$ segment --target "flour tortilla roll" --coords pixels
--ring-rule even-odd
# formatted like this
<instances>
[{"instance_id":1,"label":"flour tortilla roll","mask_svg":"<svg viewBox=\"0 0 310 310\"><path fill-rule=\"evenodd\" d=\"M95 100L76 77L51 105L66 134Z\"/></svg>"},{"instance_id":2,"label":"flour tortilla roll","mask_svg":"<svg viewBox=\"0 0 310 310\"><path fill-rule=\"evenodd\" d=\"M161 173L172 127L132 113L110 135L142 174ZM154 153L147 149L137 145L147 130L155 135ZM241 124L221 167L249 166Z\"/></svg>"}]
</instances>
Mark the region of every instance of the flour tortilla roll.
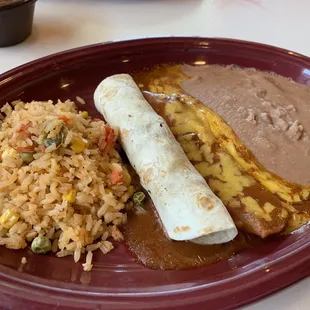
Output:
<instances>
[{"instance_id":1,"label":"flour tortilla roll","mask_svg":"<svg viewBox=\"0 0 310 310\"><path fill-rule=\"evenodd\" d=\"M237 230L231 217L222 202L211 190L204 179L196 170L189 161L183 150L173 135L163 118L158 115L144 98L131 76L126 74L120 74L109 77L102 81L95 91L94 98L96 107L110 125L119 128L122 145L129 159L131 164L139 175L142 186L149 192L164 227L169 237L174 240L182 241L186 240L201 244L215 244L228 242L237 235Z\"/></svg>"}]
</instances>

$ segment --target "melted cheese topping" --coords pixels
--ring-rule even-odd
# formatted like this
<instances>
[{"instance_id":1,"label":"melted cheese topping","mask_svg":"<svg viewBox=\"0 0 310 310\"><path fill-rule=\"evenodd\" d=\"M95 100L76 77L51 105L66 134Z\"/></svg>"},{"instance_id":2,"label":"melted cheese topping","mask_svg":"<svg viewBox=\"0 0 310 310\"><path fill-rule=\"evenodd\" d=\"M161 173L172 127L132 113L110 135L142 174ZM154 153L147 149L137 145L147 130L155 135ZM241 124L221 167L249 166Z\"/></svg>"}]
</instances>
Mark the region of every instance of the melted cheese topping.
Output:
<instances>
[{"instance_id":1,"label":"melted cheese topping","mask_svg":"<svg viewBox=\"0 0 310 310\"><path fill-rule=\"evenodd\" d=\"M191 162L207 181L210 187L224 203L234 219L237 226L262 237L281 232L291 232L308 222L310 218L309 213L301 212L291 204L309 198L309 189L305 187L299 187L270 173L256 161L254 157L240 141L231 128L215 113L191 97L183 94L179 84L187 78L181 71L178 66L161 68L147 73L143 76L144 84L141 88L159 95L165 104L160 113L168 122L169 126ZM166 95L171 95L168 101Z\"/></svg>"}]
</instances>

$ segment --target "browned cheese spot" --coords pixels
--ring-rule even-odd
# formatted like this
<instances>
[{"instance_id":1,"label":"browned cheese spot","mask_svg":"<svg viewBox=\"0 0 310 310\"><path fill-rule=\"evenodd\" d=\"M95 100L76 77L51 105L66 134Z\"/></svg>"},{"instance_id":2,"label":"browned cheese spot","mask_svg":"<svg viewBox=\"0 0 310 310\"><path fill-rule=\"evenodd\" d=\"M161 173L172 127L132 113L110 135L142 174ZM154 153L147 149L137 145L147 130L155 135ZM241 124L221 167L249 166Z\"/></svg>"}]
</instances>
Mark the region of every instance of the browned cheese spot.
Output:
<instances>
[{"instance_id":1,"label":"browned cheese spot","mask_svg":"<svg viewBox=\"0 0 310 310\"><path fill-rule=\"evenodd\" d=\"M144 169L141 173L142 177L144 183L147 184L152 181L153 168L148 168L148 169L144 171Z\"/></svg>"},{"instance_id":2,"label":"browned cheese spot","mask_svg":"<svg viewBox=\"0 0 310 310\"><path fill-rule=\"evenodd\" d=\"M210 234L210 233L214 232L214 227L212 226L209 227L202 230L202 233L206 234Z\"/></svg>"},{"instance_id":3,"label":"browned cheese spot","mask_svg":"<svg viewBox=\"0 0 310 310\"><path fill-rule=\"evenodd\" d=\"M174 232L176 233L180 233L189 231L190 229L190 227L188 226L178 226L174 228Z\"/></svg>"},{"instance_id":4,"label":"browned cheese spot","mask_svg":"<svg viewBox=\"0 0 310 310\"><path fill-rule=\"evenodd\" d=\"M208 211L210 211L215 207L214 205L214 201L205 196L201 197L198 197L198 206Z\"/></svg>"}]
</instances>

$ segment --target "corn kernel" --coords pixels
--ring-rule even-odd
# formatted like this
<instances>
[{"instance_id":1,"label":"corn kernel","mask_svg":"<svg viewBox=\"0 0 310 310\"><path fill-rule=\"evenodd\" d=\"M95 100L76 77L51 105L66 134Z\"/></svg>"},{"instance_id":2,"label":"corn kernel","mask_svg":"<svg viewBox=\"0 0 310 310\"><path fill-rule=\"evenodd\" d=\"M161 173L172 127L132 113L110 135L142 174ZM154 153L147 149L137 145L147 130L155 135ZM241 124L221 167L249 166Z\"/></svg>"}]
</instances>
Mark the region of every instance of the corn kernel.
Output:
<instances>
[{"instance_id":1,"label":"corn kernel","mask_svg":"<svg viewBox=\"0 0 310 310\"><path fill-rule=\"evenodd\" d=\"M79 153L83 152L87 144L85 143L83 138L79 137L75 137L71 143L71 148L75 153Z\"/></svg>"},{"instance_id":2,"label":"corn kernel","mask_svg":"<svg viewBox=\"0 0 310 310\"><path fill-rule=\"evenodd\" d=\"M77 190L73 189L71 190L67 193L62 196L64 197L62 197L64 201L66 201L70 203L74 203L76 199L76 191Z\"/></svg>"},{"instance_id":3,"label":"corn kernel","mask_svg":"<svg viewBox=\"0 0 310 310\"><path fill-rule=\"evenodd\" d=\"M128 188L128 192L131 198L132 194L133 196L134 190L134 188L131 184Z\"/></svg>"},{"instance_id":4,"label":"corn kernel","mask_svg":"<svg viewBox=\"0 0 310 310\"><path fill-rule=\"evenodd\" d=\"M14 148L7 148L7 150L6 148L2 154L2 160L5 157L13 157L11 158L17 157L18 153Z\"/></svg>"},{"instance_id":5,"label":"corn kernel","mask_svg":"<svg viewBox=\"0 0 310 310\"><path fill-rule=\"evenodd\" d=\"M83 143L85 144L85 148L88 148L90 146L90 142L86 139L82 138Z\"/></svg>"},{"instance_id":6,"label":"corn kernel","mask_svg":"<svg viewBox=\"0 0 310 310\"><path fill-rule=\"evenodd\" d=\"M105 193L108 194L112 192L112 190L108 188L106 190L105 188Z\"/></svg>"},{"instance_id":7,"label":"corn kernel","mask_svg":"<svg viewBox=\"0 0 310 310\"><path fill-rule=\"evenodd\" d=\"M19 216L16 212L9 209L5 211L0 218L0 223L4 228L9 229L14 225L16 224L19 219Z\"/></svg>"},{"instance_id":8,"label":"corn kernel","mask_svg":"<svg viewBox=\"0 0 310 310\"><path fill-rule=\"evenodd\" d=\"M84 119L88 118L89 115L87 111L82 111L81 114Z\"/></svg>"},{"instance_id":9,"label":"corn kernel","mask_svg":"<svg viewBox=\"0 0 310 310\"><path fill-rule=\"evenodd\" d=\"M131 183L132 179L129 173L127 172L129 171L124 170L122 173L122 182L125 186L129 186Z\"/></svg>"}]
</instances>

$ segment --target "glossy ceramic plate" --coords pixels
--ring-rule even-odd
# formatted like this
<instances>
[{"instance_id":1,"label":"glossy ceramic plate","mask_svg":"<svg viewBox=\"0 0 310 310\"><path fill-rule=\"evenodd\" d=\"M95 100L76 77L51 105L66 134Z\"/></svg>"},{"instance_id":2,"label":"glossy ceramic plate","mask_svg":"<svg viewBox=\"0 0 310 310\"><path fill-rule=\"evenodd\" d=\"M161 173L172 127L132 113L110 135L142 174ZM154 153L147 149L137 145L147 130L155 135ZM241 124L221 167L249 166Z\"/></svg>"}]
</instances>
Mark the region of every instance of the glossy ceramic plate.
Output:
<instances>
[{"instance_id":1,"label":"glossy ceramic plate","mask_svg":"<svg viewBox=\"0 0 310 310\"><path fill-rule=\"evenodd\" d=\"M106 256L96 251L94 258L94 267L91 273L83 272L80 264L74 264L71 257L62 258L34 255L28 250L20 251L12 251L1 247L0 256L0 282L1 306L11 309L56 309L86 309L190 309L230 309L248 303L282 288L310 274L310 227L306 227L285 238L269 238L263 245L242 252L232 258L207 267L185 271L156 271L147 269L137 264L127 252L123 244ZM304 84L310 83L310 59L299 54L269 46L232 40L199 38L154 38L89 46L50 56L22 66L0 76L0 105L15 99L31 100L64 99L74 99L78 95L86 100L88 110L94 117L96 113L93 104L92 95L98 83L107 76L118 73L129 72L151 66L155 64L171 62L194 64L210 63L215 64L235 64L245 67L252 67L262 70L269 70ZM24 266L19 263L24 255L29 262Z\"/></svg>"}]
</instances>

